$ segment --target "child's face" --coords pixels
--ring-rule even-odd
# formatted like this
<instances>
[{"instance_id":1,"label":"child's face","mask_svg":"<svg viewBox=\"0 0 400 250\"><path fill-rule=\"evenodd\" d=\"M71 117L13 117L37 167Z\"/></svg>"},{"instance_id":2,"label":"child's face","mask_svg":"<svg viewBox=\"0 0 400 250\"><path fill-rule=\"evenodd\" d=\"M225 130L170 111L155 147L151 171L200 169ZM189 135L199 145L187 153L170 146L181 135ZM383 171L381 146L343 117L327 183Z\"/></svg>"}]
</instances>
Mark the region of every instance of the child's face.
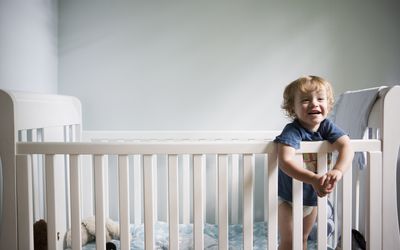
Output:
<instances>
[{"instance_id":1,"label":"child's face","mask_svg":"<svg viewBox=\"0 0 400 250\"><path fill-rule=\"evenodd\" d=\"M300 91L296 91L294 101L294 109L296 116L303 127L312 131L317 131L321 122L327 117L329 111L328 106L326 90L323 88L318 91L313 91L306 93L301 93Z\"/></svg>"}]
</instances>

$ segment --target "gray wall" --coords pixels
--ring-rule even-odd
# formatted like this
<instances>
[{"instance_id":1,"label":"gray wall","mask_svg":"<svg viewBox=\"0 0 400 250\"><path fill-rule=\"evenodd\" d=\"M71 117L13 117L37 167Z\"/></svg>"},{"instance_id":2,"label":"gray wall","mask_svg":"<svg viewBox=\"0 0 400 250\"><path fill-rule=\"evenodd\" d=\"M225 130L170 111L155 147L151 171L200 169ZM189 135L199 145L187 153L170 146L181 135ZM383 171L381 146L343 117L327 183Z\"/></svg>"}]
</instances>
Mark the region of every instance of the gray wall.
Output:
<instances>
[{"instance_id":1,"label":"gray wall","mask_svg":"<svg viewBox=\"0 0 400 250\"><path fill-rule=\"evenodd\" d=\"M282 90L287 83L304 74L315 74L323 76L332 82L337 94L347 90L383 85L400 84L400 2L396 1L291 1L232 1L223 3L216 1L182 1L178 3L167 1L70 1L59 1L59 93L77 95L83 102L84 129L281 129L286 121L280 109Z\"/></svg>"},{"instance_id":2,"label":"gray wall","mask_svg":"<svg viewBox=\"0 0 400 250\"><path fill-rule=\"evenodd\" d=\"M20 90L47 93L56 93L58 84L57 79L57 63L58 59L57 50L58 45L57 40L57 29L58 19L57 0L0 0L0 88L5 89Z\"/></svg>"},{"instance_id":3,"label":"gray wall","mask_svg":"<svg viewBox=\"0 0 400 250\"><path fill-rule=\"evenodd\" d=\"M46 93L56 93L58 84L57 79L57 62L58 58L57 51L57 29L58 19L57 0L0 0L0 89L15 90ZM0 225L2 218L3 182L1 156L0 159Z\"/></svg>"}]
</instances>

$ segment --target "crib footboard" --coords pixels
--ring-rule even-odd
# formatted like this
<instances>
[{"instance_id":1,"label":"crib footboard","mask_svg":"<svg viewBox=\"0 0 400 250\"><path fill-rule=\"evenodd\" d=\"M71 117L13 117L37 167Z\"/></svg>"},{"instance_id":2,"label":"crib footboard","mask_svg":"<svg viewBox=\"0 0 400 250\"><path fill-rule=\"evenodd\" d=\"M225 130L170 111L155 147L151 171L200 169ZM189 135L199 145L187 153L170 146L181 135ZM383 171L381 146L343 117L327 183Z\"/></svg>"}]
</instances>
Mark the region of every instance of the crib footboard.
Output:
<instances>
[{"instance_id":1,"label":"crib footboard","mask_svg":"<svg viewBox=\"0 0 400 250\"><path fill-rule=\"evenodd\" d=\"M32 155L43 155L46 180L46 219L48 226L47 236L49 249L58 249L66 247L63 236L57 230L57 217L66 216L71 229L72 249L82 249L81 223L84 216L82 204L82 170L86 163L80 159L89 155L92 161L94 184L94 204L96 249L105 249L107 239L106 222L110 214L109 201L110 197L118 197L118 205L117 218L119 225L121 249L130 249L132 242L130 234L130 224L136 215L130 210L132 196L131 187L137 184L130 177L135 168L131 164L131 159L140 159L136 163L141 171L141 205L133 204L142 207L144 230L144 249L154 249L156 244L154 224L160 219L156 204L160 201L160 197L157 178L164 176L167 182L164 187L166 194L166 216L165 221L168 225L168 245L170 249L178 249L180 241L179 225L185 220L182 214L187 213L187 218L193 225L193 249L205 249L205 226L208 218L206 205L210 196L214 197L217 204L216 214L214 219L218 229L217 249L228 249L230 245L230 224L237 223L242 226L242 249L253 249L255 241L254 234L255 203L261 198L267 234L266 249L278 249L278 194L277 190L278 172L276 144L271 141L160 141L151 142L114 143L17 143L17 174L18 224L21 229L18 233L19 249L33 249L32 168ZM382 177L381 142L377 140L352 140L351 144L355 151L368 152L368 190L365 202L367 219L365 233L369 249L382 249L382 195ZM352 209L352 171L347 171L343 177L340 213L336 225L340 225L336 233L336 242L340 234L342 249L351 249ZM64 156L69 175L69 187L67 196L70 204L68 214L61 214L56 210L57 184L55 174L58 170L55 158ZM302 249L302 182L294 181L293 190L294 249ZM301 153L318 153L318 171L322 173L327 171L327 154L333 151L328 142L303 142L298 152L298 160L302 161ZM318 199L317 249L324 249L338 242L329 243L327 231L327 197ZM115 193L111 193L105 177L108 169L105 159L108 155L115 157L117 164L117 187ZM207 162L205 157L211 155L215 160L214 177L206 174ZM189 162L189 180L182 180L180 168L184 161ZM159 169L155 163L160 155L165 158L165 172L154 175ZM255 193L254 186L260 172L264 186L262 193ZM256 157L262 157L262 171L255 168ZM210 182L215 182L216 193L206 192ZM191 198L181 200L184 192L189 192ZM182 209L182 203L189 203L185 209L190 209L188 213ZM188 189L182 186L184 181L189 181ZM232 215L241 217L236 222ZM231 181L239 176L239 181Z\"/></svg>"}]
</instances>

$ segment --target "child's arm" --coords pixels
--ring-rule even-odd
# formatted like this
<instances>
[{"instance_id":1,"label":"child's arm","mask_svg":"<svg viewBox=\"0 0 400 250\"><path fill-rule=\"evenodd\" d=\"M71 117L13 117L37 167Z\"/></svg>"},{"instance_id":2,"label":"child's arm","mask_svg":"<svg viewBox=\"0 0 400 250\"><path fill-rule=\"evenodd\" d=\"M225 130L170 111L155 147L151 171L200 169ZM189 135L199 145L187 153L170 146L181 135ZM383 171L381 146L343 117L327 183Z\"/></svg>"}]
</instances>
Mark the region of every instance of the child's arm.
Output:
<instances>
[{"instance_id":1,"label":"child's arm","mask_svg":"<svg viewBox=\"0 0 400 250\"><path fill-rule=\"evenodd\" d=\"M296 150L292 147L278 142L278 156L280 167L285 173L291 177L301 181L312 185L317 192L318 196L323 197L330 192L326 192L326 188L324 186L326 175L319 175L312 172L304 168L294 159Z\"/></svg>"},{"instance_id":2,"label":"child's arm","mask_svg":"<svg viewBox=\"0 0 400 250\"><path fill-rule=\"evenodd\" d=\"M334 187L337 182L341 180L343 174L348 168L350 166L353 159L354 154L353 150L350 145L350 140L348 136L344 135L339 138L333 143L333 147L338 151L338 157L335 165L332 170L331 170L327 173L327 177L325 181L325 185L327 185L327 189L331 191Z\"/></svg>"}]
</instances>

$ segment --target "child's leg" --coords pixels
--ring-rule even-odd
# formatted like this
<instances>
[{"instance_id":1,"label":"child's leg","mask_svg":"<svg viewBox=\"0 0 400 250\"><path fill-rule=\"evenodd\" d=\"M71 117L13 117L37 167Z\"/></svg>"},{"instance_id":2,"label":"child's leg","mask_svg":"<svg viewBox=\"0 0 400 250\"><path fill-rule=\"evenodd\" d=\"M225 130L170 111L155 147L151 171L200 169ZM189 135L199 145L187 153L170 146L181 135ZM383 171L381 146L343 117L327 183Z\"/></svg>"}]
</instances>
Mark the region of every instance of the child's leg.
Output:
<instances>
[{"instance_id":1,"label":"child's leg","mask_svg":"<svg viewBox=\"0 0 400 250\"><path fill-rule=\"evenodd\" d=\"M278 229L280 237L280 239L279 250L288 250L292 249L292 231L293 227L292 210L292 206L287 202L283 202L279 205L278 210Z\"/></svg>"},{"instance_id":2,"label":"child's leg","mask_svg":"<svg viewBox=\"0 0 400 250\"><path fill-rule=\"evenodd\" d=\"M307 248L307 240L309 235L316 220L317 216L317 207L314 207L311 213L303 218L303 249L306 250Z\"/></svg>"}]
</instances>

